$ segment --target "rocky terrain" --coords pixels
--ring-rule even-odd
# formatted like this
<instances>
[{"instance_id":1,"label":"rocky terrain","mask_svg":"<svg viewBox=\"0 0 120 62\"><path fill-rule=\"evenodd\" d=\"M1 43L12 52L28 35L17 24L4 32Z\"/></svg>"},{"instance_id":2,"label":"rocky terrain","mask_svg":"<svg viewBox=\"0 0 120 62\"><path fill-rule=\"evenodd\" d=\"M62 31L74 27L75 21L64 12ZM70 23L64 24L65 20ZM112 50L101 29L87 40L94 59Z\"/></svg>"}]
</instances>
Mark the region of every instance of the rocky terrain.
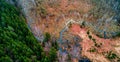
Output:
<instances>
[{"instance_id":1,"label":"rocky terrain","mask_svg":"<svg viewBox=\"0 0 120 62\"><path fill-rule=\"evenodd\" d=\"M58 46L57 57L58 55L57 60L59 62L83 62L81 61L88 62L120 62L120 18L120 1L118 0L12 0L5 0L8 2L20 8L22 15L24 15L25 18L29 28L32 32L38 41L43 45L44 37L45 33L49 33L51 36L51 40L48 41L44 46L44 51L48 52L50 51L49 49L51 46L52 42L57 42L59 47Z\"/></svg>"}]
</instances>

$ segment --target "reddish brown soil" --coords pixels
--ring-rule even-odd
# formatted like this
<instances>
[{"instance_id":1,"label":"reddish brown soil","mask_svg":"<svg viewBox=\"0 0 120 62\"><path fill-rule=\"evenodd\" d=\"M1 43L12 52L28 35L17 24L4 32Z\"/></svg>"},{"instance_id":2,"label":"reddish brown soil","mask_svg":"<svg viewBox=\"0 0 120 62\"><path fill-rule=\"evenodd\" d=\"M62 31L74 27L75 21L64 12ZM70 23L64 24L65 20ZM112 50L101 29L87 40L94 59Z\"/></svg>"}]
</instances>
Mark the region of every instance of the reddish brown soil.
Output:
<instances>
[{"instance_id":1,"label":"reddish brown soil","mask_svg":"<svg viewBox=\"0 0 120 62\"><path fill-rule=\"evenodd\" d=\"M52 8L50 4L49 6L49 2L44 5L48 15L45 16L47 17L42 17L40 22L38 22L39 27L43 32L47 32L52 33L50 34L57 36L55 37L59 37L59 32L60 32L63 27L64 29L64 26L66 19L70 18L74 19L74 18L78 19L83 17L83 14L87 13L92 7L92 6L83 0L77 0L73 1L65 0L59 0L51 5L53 5ZM56 4L57 2L57 6Z\"/></svg>"},{"instance_id":2,"label":"reddish brown soil","mask_svg":"<svg viewBox=\"0 0 120 62\"><path fill-rule=\"evenodd\" d=\"M81 42L80 43L82 47L82 55L85 56L86 56L91 59L92 57L92 59L96 57L96 56L94 55L99 54L101 55L100 58L98 56L99 60L101 57L103 59L107 62L107 61L103 55L102 56L101 54L114 50L113 44L114 46L115 44L115 42L109 39L106 39L100 38L95 35L91 33L89 34L92 35L93 38L96 39L96 43L98 44L102 43L103 44L99 47L97 47L93 44L96 44L92 41L94 40L89 39L87 32L87 29L85 28L80 28L80 26L75 24L76 25L72 25L71 30L72 33L76 35L79 35L82 39L83 37L83 41ZM96 48L97 51L95 52L91 52L89 51L91 47L92 49L93 47Z\"/></svg>"}]
</instances>

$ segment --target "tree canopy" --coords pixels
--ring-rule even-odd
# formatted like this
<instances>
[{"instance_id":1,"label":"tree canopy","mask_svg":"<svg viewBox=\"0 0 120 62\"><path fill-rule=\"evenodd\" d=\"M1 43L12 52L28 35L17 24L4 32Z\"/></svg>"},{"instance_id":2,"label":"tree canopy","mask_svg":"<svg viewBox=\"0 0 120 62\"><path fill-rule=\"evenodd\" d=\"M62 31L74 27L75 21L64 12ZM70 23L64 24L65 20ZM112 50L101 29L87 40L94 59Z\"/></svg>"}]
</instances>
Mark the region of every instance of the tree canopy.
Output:
<instances>
[{"instance_id":1,"label":"tree canopy","mask_svg":"<svg viewBox=\"0 0 120 62\"><path fill-rule=\"evenodd\" d=\"M19 9L14 6L10 4L9 4L3 0L0 0L0 62L17 62L15 61L20 62L46 62L50 61L48 62L53 62L53 60L48 59L52 57L52 54L54 56L54 54L51 53L54 52L53 53L56 51L52 52L54 51L52 51L50 54L51 55L50 57L45 55L44 50L43 52L43 48L35 38L28 28L25 22L25 18L21 15Z\"/></svg>"}]
</instances>

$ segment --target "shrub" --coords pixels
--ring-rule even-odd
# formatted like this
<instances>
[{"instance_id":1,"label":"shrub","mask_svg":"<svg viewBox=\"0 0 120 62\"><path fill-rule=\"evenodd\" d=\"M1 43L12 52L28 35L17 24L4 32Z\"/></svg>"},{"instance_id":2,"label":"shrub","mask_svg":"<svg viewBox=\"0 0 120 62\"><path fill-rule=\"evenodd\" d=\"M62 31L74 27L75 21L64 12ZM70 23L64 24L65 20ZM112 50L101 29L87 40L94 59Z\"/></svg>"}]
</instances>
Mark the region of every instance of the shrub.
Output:
<instances>
[{"instance_id":1,"label":"shrub","mask_svg":"<svg viewBox=\"0 0 120 62\"><path fill-rule=\"evenodd\" d=\"M51 36L47 31L44 36L44 38L43 42L48 42L50 40Z\"/></svg>"},{"instance_id":2,"label":"shrub","mask_svg":"<svg viewBox=\"0 0 120 62\"><path fill-rule=\"evenodd\" d=\"M50 54L49 52L50 56L49 54L50 62L51 62L55 61L57 57L56 53L57 55L56 51L57 51L53 46L50 50Z\"/></svg>"},{"instance_id":3,"label":"shrub","mask_svg":"<svg viewBox=\"0 0 120 62\"><path fill-rule=\"evenodd\" d=\"M90 33L88 30L87 32L88 36Z\"/></svg>"},{"instance_id":4,"label":"shrub","mask_svg":"<svg viewBox=\"0 0 120 62\"><path fill-rule=\"evenodd\" d=\"M90 40L91 38L92 40L92 36L91 35L88 36Z\"/></svg>"},{"instance_id":5,"label":"shrub","mask_svg":"<svg viewBox=\"0 0 120 62\"><path fill-rule=\"evenodd\" d=\"M100 47L100 45L96 43L94 44L96 47Z\"/></svg>"},{"instance_id":6,"label":"shrub","mask_svg":"<svg viewBox=\"0 0 120 62\"><path fill-rule=\"evenodd\" d=\"M92 48L88 51L92 52L96 52L97 50L94 48Z\"/></svg>"},{"instance_id":7,"label":"shrub","mask_svg":"<svg viewBox=\"0 0 120 62\"><path fill-rule=\"evenodd\" d=\"M110 51L107 56L108 59L113 59L117 58L117 55L111 51Z\"/></svg>"},{"instance_id":8,"label":"shrub","mask_svg":"<svg viewBox=\"0 0 120 62\"><path fill-rule=\"evenodd\" d=\"M52 47L53 47L57 50L58 50L58 46L59 48L57 41L53 42L52 43Z\"/></svg>"}]
</instances>

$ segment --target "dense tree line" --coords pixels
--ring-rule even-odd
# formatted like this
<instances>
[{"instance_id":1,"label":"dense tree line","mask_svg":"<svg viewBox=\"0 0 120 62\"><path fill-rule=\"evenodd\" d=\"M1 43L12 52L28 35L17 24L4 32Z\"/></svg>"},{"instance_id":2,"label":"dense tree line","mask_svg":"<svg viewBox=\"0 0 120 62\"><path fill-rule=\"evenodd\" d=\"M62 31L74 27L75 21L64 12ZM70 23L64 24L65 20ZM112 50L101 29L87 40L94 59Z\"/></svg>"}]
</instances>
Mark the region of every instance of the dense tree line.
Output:
<instances>
[{"instance_id":1,"label":"dense tree line","mask_svg":"<svg viewBox=\"0 0 120 62\"><path fill-rule=\"evenodd\" d=\"M56 50L55 48L51 48L49 55L46 56L44 50L43 52L43 47L39 44L33 35L28 28L25 22L25 21L24 17L20 15L20 11L14 6L7 3L3 0L0 0L0 62L54 62L54 61L56 57Z\"/></svg>"}]
</instances>

